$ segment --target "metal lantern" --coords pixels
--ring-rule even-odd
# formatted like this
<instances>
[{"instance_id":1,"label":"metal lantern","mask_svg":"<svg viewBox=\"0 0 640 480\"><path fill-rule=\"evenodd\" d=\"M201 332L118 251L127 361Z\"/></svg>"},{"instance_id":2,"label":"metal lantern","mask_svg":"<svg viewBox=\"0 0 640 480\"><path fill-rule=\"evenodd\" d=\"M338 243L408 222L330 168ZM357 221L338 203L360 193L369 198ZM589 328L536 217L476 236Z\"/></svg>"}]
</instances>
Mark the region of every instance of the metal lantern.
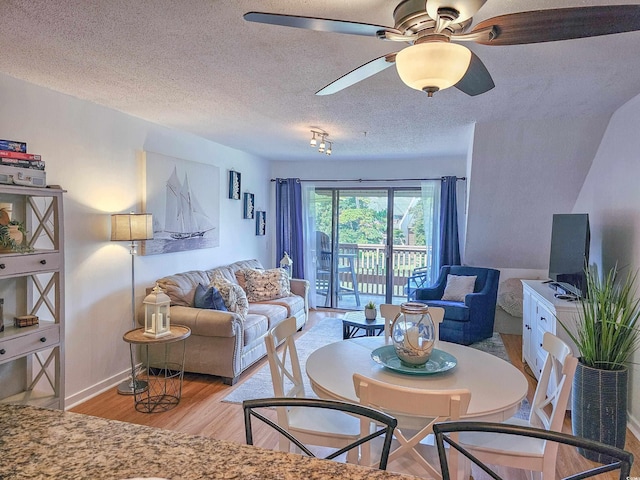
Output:
<instances>
[{"instance_id":1,"label":"metal lantern","mask_svg":"<svg viewBox=\"0 0 640 480\"><path fill-rule=\"evenodd\" d=\"M144 335L153 338L159 338L170 334L170 299L156 283L151 293L143 300L145 311L145 320Z\"/></svg>"},{"instance_id":2,"label":"metal lantern","mask_svg":"<svg viewBox=\"0 0 640 480\"><path fill-rule=\"evenodd\" d=\"M287 273L290 278L292 277L292 269L293 261L289 256L287 252L285 250L283 258L280 261L280 267L284 269Z\"/></svg>"}]
</instances>

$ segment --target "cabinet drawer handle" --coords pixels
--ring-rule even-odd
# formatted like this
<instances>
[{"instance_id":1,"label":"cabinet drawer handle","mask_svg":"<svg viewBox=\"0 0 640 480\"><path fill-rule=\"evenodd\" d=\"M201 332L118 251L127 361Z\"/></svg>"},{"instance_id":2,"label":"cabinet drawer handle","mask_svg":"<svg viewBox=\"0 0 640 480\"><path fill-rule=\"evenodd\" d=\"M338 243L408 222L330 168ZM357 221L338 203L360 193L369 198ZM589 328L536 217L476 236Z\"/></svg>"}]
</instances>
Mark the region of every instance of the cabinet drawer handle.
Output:
<instances>
[{"instance_id":1,"label":"cabinet drawer handle","mask_svg":"<svg viewBox=\"0 0 640 480\"><path fill-rule=\"evenodd\" d=\"M542 321L546 321L546 318L541 316L540 319Z\"/></svg>"},{"instance_id":2,"label":"cabinet drawer handle","mask_svg":"<svg viewBox=\"0 0 640 480\"><path fill-rule=\"evenodd\" d=\"M46 263L46 259L42 259L41 261L40 259L40 264L45 265Z\"/></svg>"},{"instance_id":3,"label":"cabinet drawer handle","mask_svg":"<svg viewBox=\"0 0 640 480\"><path fill-rule=\"evenodd\" d=\"M40 340L43 344L44 343L47 341L46 337L41 337Z\"/></svg>"},{"instance_id":4,"label":"cabinet drawer handle","mask_svg":"<svg viewBox=\"0 0 640 480\"><path fill-rule=\"evenodd\" d=\"M5 269L6 267L7 266L3 263L1 264L0 265L0 269Z\"/></svg>"},{"instance_id":5,"label":"cabinet drawer handle","mask_svg":"<svg viewBox=\"0 0 640 480\"><path fill-rule=\"evenodd\" d=\"M0 355L4 355L6 353L5 349L0 349Z\"/></svg>"}]
</instances>

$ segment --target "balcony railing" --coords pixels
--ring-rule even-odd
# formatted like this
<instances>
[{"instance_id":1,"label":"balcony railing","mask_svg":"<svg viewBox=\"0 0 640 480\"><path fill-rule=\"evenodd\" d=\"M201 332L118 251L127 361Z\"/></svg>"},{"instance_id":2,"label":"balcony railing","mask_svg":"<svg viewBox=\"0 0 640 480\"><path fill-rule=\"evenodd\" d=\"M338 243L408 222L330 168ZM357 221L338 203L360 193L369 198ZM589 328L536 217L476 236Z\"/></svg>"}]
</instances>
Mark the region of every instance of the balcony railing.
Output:
<instances>
[{"instance_id":1,"label":"balcony railing","mask_svg":"<svg viewBox=\"0 0 640 480\"><path fill-rule=\"evenodd\" d=\"M340 284L350 289L356 288L362 295L384 295L386 283L385 245L361 244L339 244L339 266L345 267L340 275ZM409 277L416 268L431 266L430 246L393 246L393 296L406 296L405 288ZM351 266L355 272L357 286L353 285L351 271L344 272Z\"/></svg>"}]
</instances>

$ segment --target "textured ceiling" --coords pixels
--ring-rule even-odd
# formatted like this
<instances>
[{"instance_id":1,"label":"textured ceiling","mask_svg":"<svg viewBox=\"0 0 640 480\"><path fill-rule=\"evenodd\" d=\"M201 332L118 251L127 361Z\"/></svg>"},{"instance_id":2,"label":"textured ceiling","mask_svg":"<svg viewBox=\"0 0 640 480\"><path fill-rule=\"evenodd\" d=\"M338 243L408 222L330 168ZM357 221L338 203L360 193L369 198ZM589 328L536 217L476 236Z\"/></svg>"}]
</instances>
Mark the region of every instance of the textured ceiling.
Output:
<instances>
[{"instance_id":1,"label":"textured ceiling","mask_svg":"<svg viewBox=\"0 0 640 480\"><path fill-rule=\"evenodd\" d=\"M640 91L639 32L524 46L491 47L467 44L485 63L497 86L486 94L471 98L454 88L439 92L432 98L403 85L394 67L336 94L319 98L314 92L354 68L380 55L398 50L405 45L369 38L257 24L244 21L242 15L250 10L341 19L393 26L392 13L397 2L385 0L137 0L4 0L0 2L3 33L0 37L0 72L157 123L199 135L219 143L274 160L318 160L318 153L308 147L309 129L315 126L329 132L334 144L333 160L413 158L466 154L473 122L516 121L524 118L571 117L610 113ZM633 3L621 1L537 0L488 0L474 18L474 23L504 13L557 7Z\"/></svg>"}]
</instances>

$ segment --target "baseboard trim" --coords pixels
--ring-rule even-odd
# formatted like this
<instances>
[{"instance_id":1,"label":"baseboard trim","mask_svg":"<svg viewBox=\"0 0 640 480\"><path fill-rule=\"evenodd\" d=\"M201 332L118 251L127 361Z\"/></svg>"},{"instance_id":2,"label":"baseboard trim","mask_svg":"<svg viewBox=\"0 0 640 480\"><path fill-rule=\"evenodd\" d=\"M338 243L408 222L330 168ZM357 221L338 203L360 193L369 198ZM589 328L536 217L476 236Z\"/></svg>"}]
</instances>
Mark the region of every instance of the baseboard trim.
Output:
<instances>
[{"instance_id":1,"label":"baseboard trim","mask_svg":"<svg viewBox=\"0 0 640 480\"><path fill-rule=\"evenodd\" d=\"M628 427L629 429L637 439L640 439L640 423L637 418L630 414L628 414Z\"/></svg>"},{"instance_id":2,"label":"baseboard trim","mask_svg":"<svg viewBox=\"0 0 640 480\"><path fill-rule=\"evenodd\" d=\"M119 373L70 396L65 398L65 410L69 410L82 403L110 389L115 387L131 376L131 369L127 369Z\"/></svg>"}]
</instances>

